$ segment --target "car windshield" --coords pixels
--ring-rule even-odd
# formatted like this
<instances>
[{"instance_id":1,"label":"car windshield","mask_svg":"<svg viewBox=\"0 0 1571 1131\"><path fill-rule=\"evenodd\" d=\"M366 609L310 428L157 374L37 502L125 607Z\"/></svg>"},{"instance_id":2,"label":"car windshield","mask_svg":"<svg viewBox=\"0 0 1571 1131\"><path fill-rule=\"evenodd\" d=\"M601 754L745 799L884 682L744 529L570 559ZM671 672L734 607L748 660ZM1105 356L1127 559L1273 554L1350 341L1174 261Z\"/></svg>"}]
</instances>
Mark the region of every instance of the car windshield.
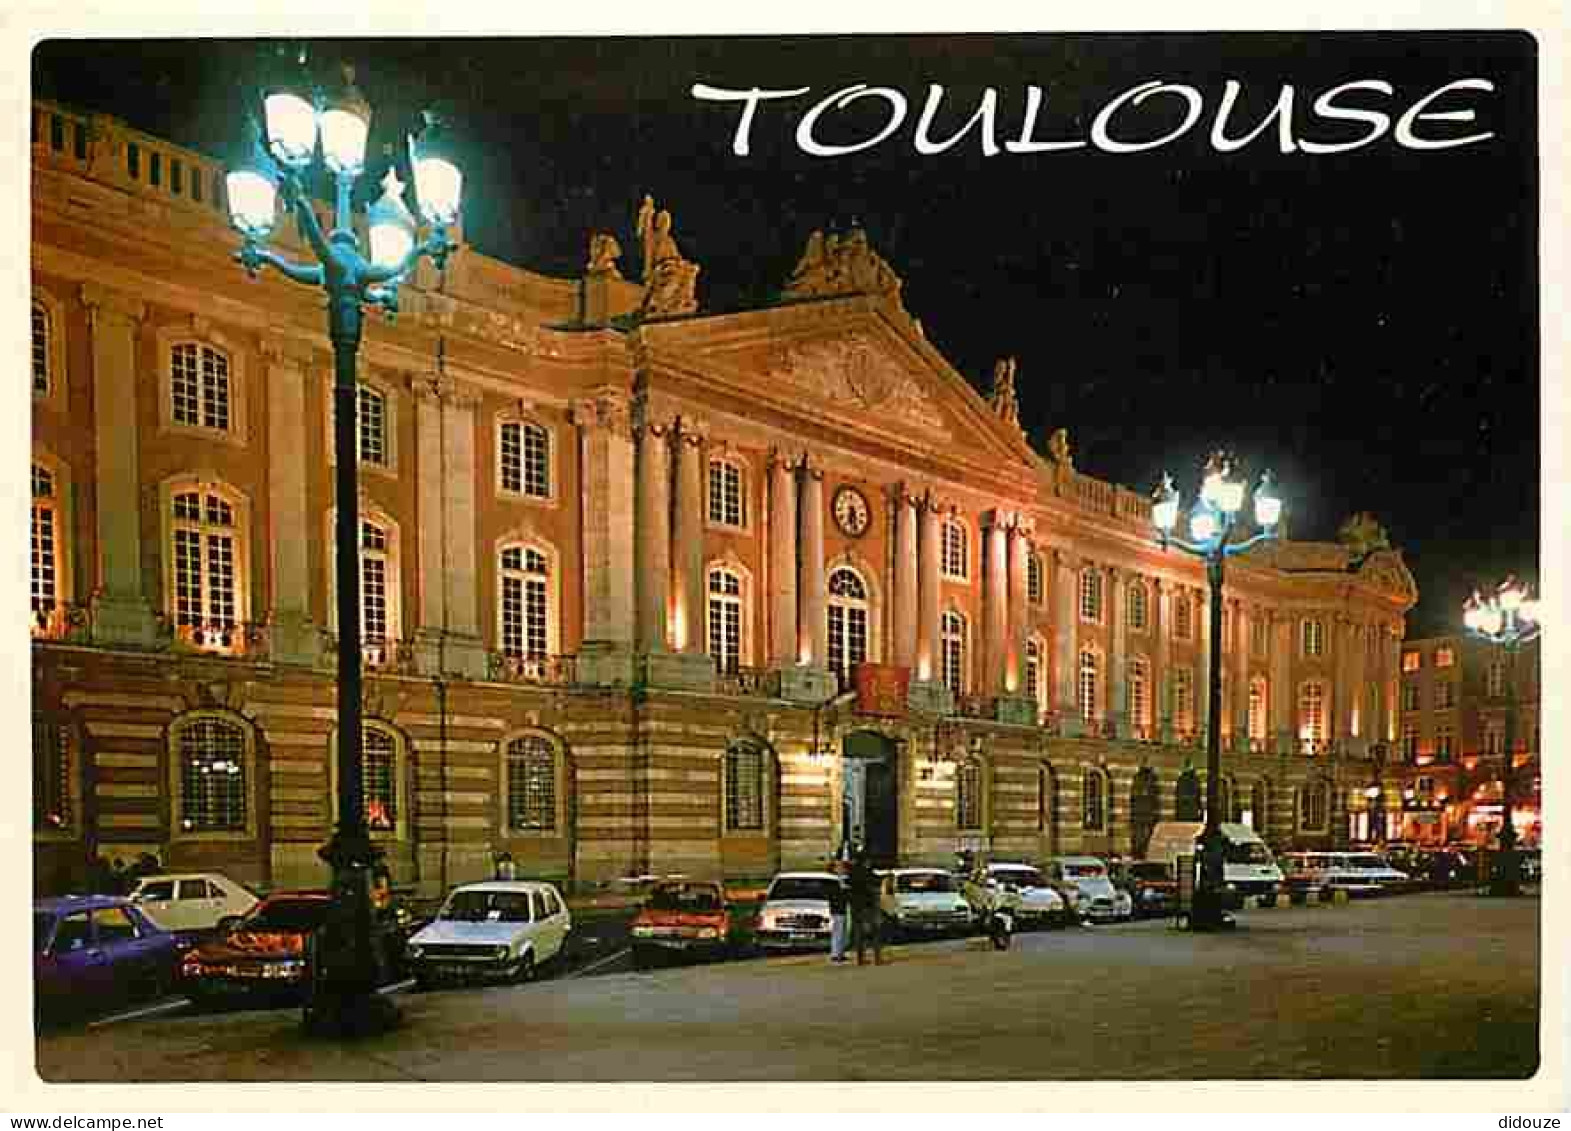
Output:
<instances>
[{"instance_id":1,"label":"car windshield","mask_svg":"<svg viewBox=\"0 0 1571 1131\"><path fill-rule=\"evenodd\" d=\"M1386 870L1389 866L1388 862L1375 854L1355 854L1346 858L1349 866L1361 869Z\"/></svg>"},{"instance_id":2,"label":"car windshield","mask_svg":"<svg viewBox=\"0 0 1571 1131\"><path fill-rule=\"evenodd\" d=\"M1106 869L1100 864L1067 863L1063 866L1065 875L1074 878L1092 878L1103 877L1106 873Z\"/></svg>"},{"instance_id":3,"label":"car windshield","mask_svg":"<svg viewBox=\"0 0 1571 1131\"><path fill-rule=\"evenodd\" d=\"M1250 842L1228 842L1225 857L1227 863L1268 865L1273 862L1270 852L1266 845L1257 841Z\"/></svg>"},{"instance_id":4,"label":"car windshield","mask_svg":"<svg viewBox=\"0 0 1571 1131\"><path fill-rule=\"evenodd\" d=\"M716 889L711 887L670 885L656 888L651 894L647 906L653 909L697 913L716 912L722 910L723 904Z\"/></svg>"},{"instance_id":5,"label":"car windshield","mask_svg":"<svg viewBox=\"0 0 1571 1131\"><path fill-rule=\"evenodd\" d=\"M1132 878L1143 880L1154 880L1159 881L1171 878L1167 865L1154 862L1147 863L1137 863L1130 866L1129 873Z\"/></svg>"},{"instance_id":6,"label":"car windshield","mask_svg":"<svg viewBox=\"0 0 1571 1131\"><path fill-rule=\"evenodd\" d=\"M461 891L452 893L438 917L443 920L478 922L490 921L511 922L529 922L531 918L528 892L476 890Z\"/></svg>"},{"instance_id":7,"label":"car windshield","mask_svg":"<svg viewBox=\"0 0 1571 1131\"><path fill-rule=\"evenodd\" d=\"M829 900L831 892L839 881L830 878L808 877L781 877L776 879L771 887L767 897L769 901L788 900Z\"/></svg>"},{"instance_id":8,"label":"car windshield","mask_svg":"<svg viewBox=\"0 0 1571 1131\"><path fill-rule=\"evenodd\" d=\"M1043 876L1037 869L1025 867L993 869L990 876L1000 882L1019 887L1029 888L1046 886Z\"/></svg>"},{"instance_id":9,"label":"car windshield","mask_svg":"<svg viewBox=\"0 0 1571 1131\"><path fill-rule=\"evenodd\" d=\"M901 892L922 893L943 893L955 891L955 882L950 875L940 872L916 872L900 874L896 878L896 890Z\"/></svg>"},{"instance_id":10,"label":"car windshield","mask_svg":"<svg viewBox=\"0 0 1571 1131\"><path fill-rule=\"evenodd\" d=\"M328 899L277 899L265 901L243 920L242 929L249 931L312 931L323 924L333 904Z\"/></svg>"}]
</instances>

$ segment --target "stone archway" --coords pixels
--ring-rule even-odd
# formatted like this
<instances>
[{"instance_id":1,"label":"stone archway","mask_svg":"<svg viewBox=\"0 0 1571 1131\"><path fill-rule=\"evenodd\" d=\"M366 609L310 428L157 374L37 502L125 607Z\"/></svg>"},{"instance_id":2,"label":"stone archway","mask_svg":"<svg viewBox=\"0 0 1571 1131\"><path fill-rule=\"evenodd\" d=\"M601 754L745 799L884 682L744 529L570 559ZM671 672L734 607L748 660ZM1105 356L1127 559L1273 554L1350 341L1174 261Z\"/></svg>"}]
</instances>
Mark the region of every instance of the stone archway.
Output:
<instances>
[{"instance_id":1,"label":"stone archway","mask_svg":"<svg viewBox=\"0 0 1571 1131\"><path fill-rule=\"evenodd\" d=\"M1143 857L1155 826L1161 819L1160 787L1157 776L1150 767L1142 767L1136 774L1131 784L1130 811L1131 854L1136 857Z\"/></svg>"},{"instance_id":2,"label":"stone archway","mask_svg":"<svg viewBox=\"0 0 1571 1131\"><path fill-rule=\"evenodd\" d=\"M861 839L875 865L889 867L899 862L900 782L897 741L875 730L857 730L846 734L842 742L842 789L841 794L842 826L848 839Z\"/></svg>"}]
</instances>

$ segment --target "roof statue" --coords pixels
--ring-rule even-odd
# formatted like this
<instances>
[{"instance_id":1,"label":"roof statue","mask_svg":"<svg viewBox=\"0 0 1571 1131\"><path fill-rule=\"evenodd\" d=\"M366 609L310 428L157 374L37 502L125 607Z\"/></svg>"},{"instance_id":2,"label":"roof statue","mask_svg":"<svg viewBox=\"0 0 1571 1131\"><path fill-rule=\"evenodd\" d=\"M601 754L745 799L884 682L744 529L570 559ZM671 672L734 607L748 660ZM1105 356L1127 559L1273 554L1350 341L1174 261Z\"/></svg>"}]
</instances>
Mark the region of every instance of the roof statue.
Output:
<instances>
[{"instance_id":1,"label":"roof statue","mask_svg":"<svg viewBox=\"0 0 1571 1131\"><path fill-rule=\"evenodd\" d=\"M622 248L614 236L608 233L595 233L591 235L586 273L590 275L607 275L613 278L621 278L616 262L622 256Z\"/></svg>"},{"instance_id":2,"label":"roof statue","mask_svg":"<svg viewBox=\"0 0 1571 1131\"><path fill-rule=\"evenodd\" d=\"M993 370L992 388L988 399L991 407L1001 419L1019 429L1019 409L1015 384L1017 360L1013 357L998 359Z\"/></svg>"},{"instance_id":3,"label":"roof statue","mask_svg":"<svg viewBox=\"0 0 1571 1131\"><path fill-rule=\"evenodd\" d=\"M1360 562L1375 552L1391 548L1387 532L1369 512L1358 512L1347 519L1338 530L1338 539L1350 549L1355 562Z\"/></svg>"},{"instance_id":4,"label":"roof statue","mask_svg":"<svg viewBox=\"0 0 1571 1131\"><path fill-rule=\"evenodd\" d=\"M845 236L815 230L809 235L804 252L783 292L785 298L825 297L855 294L874 294L891 296L898 300L903 283L884 259L871 248L864 230L854 226Z\"/></svg>"},{"instance_id":5,"label":"roof statue","mask_svg":"<svg viewBox=\"0 0 1571 1131\"><path fill-rule=\"evenodd\" d=\"M639 313L640 317L659 317L692 313L697 310L696 282L700 269L698 265L683 258L671 233L673 218L668 210L656 210L652 196L645 194L637 216L636 229L642 248L642 279L645 290Z\"/></svg>"},{"instance_id":6,"label":"roof statue","mask_svg":"<svg viewBox=\"0 0 1571 1131\"><path fill-rule=\"evenodd\" d=\"M1073 470L1073 464L1068 431L1067 428L1059 428L1051 434L1048 444L1049 453L1053 461L1064 470Z\"/></svg>"}]
</instances>

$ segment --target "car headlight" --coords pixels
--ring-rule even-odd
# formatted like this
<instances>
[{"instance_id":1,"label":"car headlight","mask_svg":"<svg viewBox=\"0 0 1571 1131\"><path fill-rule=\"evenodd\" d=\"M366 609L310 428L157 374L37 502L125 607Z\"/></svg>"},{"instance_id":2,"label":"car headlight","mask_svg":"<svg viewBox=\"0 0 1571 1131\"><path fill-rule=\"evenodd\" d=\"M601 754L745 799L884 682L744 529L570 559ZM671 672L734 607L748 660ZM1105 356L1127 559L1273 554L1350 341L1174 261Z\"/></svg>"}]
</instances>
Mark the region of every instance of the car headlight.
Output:
<instances>
[{"instance_id":1,"label":"car headlight","mask_svg":"<svg viewBox=\"0 0 1571 1131\"><path fill-rule=\"evenodd\" d=\"M639 925L632 928L631 934L636 937L649 937L653 935L653 928L647 925Z\"/></svg>"},{"instance_id":2,"label":"car headlight","mask_svg":"<svg viewBox=\"0 0 1571 1131\"><path fill-rule=\"evenodd\" d=\"M711 940L718 939L720 933L716 928L710 927L701 928L697 933L698 939Z\"/></svg>"},{"instance_id":3,"label":"car headlight","mask_svg":"<svg viewBox=\"0 0 1571 1131\"><path fill-rule=\"evenodd\" d=\"M406 948L406 952L409 957L413 959L418 959L422 957L424 952L424 947L419 944L410 943Z\"/></svg>"}]
</instances>

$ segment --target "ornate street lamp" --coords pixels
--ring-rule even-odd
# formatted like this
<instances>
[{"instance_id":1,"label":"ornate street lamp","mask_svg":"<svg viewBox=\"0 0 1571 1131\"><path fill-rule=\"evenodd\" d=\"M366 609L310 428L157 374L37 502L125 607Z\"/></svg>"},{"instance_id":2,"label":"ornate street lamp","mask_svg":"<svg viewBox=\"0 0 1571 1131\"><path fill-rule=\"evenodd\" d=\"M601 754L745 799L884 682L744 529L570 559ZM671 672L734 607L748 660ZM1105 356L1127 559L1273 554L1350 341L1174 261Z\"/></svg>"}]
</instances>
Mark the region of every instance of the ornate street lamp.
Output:
<instances>
[{"instance_id":1,"label":"ornate street lamp","mask_svg":"<svg viewBox=\"0 0 1571 1131\"><path fill-rule=\"evenodd\" d=\"M1520 646L1537 638L1542 630L1539 607L1526 584L1509 575L1487 598L1475 590L1464 606L1464 625L1473 635L1494 645L1505 675L1506 695L1506 715L1504 731L1504 758L1501 773L1502 826L1498 837L1499 859L1490 883L1490 894L1512 896L1520 893L1520 858L1516 851L1517 838L1512 815L1512 786L1517 698L1515 675L1515 653Z\"/></svg>"},{"instance_id":2,"label":"ornate street lamp","mask_svg":"<svg viewBox=\"0 0 1571 1131\"><path fill-rule=\"evenodd\" d=\"M344 1035L379 1030L397 1021L397 1009L379 993L370 884L381 853L371 842L365 818L362 772L362 664L360 606L356 361L366 304L396 313L398 285L425 255L441 268L455 248L446 228L457 220L461 181L449 143L429 114L421 134L408 140L419 208L432 232L418 243L415 219L403 202L401 185L391 168L382 182L383 194L367 211L371 257L366 259L353 228L350 194L364 167L371 112L345 67L343 86L326 98L305 79L303 52L280 62L261 87L267 142L254 117L248 119L242 149L226 178L231 220L245 241L236 256L251 276L269 265L291 280L325 289L335 366L334 423L338 648L337 819L334 835L319 855L332 867L335 909L316 950L308 1023ZM324 235L303 183L320 145L323 164L336 181L334 228ZM318 262L296 264L264 245L275 224L279 196Z\"/></svg>"},{"instance_id":3,"label":"ornate street lamp","mask_svg":"<svg viewBox=\"0 0 1571 1131\"><path fill-rule=\"evenodd\" d=\"M1222 678L1222 587L1225 560L1277 536L1276 529L1281 516L1281 500L1267 471L1254 491L1254 513L1258 532L1238 542L1229 542L1247 493L1243 481L1234 479L1231 458L1219 452L1211 456L1204 469L1200 496L1189 512L1190 539L1173 534L1179 515L1180 495L1168 474L1153 495L1152 517L1163 549L1174 546L1205 561L1210 592L1210 640L1207 745L1206 822L1199 840L1200 873L1189 918L1190 929L1200 931L1231 927L1232 919L1225 913L1224 842L1220 829L1221 818L1219 792L1221 773L1220 734Z\"/></svg>"}]
</instances>

